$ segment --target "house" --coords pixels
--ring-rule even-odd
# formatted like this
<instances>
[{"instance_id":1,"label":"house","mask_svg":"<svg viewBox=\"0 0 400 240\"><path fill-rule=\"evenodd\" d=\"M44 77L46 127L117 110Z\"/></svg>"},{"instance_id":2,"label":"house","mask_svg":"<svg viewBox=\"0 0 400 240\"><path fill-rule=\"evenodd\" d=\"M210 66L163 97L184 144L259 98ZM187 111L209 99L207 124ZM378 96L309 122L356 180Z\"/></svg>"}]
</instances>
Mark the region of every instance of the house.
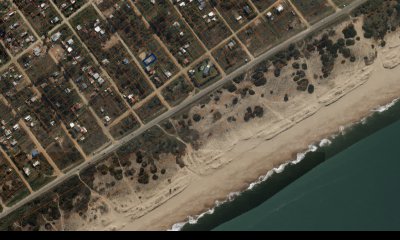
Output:
<instances>
[{"instance_id":1,"label":"house","mask_svg":"<svg viewBox=\"0 0 400 240\"><path fill-rule=\"evenodd\" d=\"M36 157L39 156L39 151L35 149L31 151L33 152L31 154L33 159L34 158Z\"/></svg>"},{"instance_id":2,"label":"house","mask_svg":"<svg viewBox=\"0 0 400 240\"><path fill-rule=\"evenodd\" d=\"M157 58L153 53L148 56L148 57L143 60L143 63L145 66L146 67L154 63L157 59Z\"/></svg>"},{"instance_id":3,"label":"house","mask_svg":"<svg viewBox=\"0 0 400 240\"><path fill-rule=\"evenodd\" d=\"M54 42L58 41L61 36L61 34L62 33L58 32L56 33L51 36L51 40Z\"/></svg>"},{"instance_id":4,"label":"house","mask_svg":"<svg viewBox=\"0 0 400 240\"><path fill-rule=\"evenodd\" d=\"M36 161L32 164L34 168L35 168L40 165L40 162L38 161Z\"/></svg>"},{"instance_id":5,"label":"house","mask_svg":"<svg viewBox=\"0 0 400 240\"><path fill-rule=\"evenodd\" d=\"M23 170L26 176L29 177L31 172L29 167L24 167Z\"/></svg>"}]
</instances>

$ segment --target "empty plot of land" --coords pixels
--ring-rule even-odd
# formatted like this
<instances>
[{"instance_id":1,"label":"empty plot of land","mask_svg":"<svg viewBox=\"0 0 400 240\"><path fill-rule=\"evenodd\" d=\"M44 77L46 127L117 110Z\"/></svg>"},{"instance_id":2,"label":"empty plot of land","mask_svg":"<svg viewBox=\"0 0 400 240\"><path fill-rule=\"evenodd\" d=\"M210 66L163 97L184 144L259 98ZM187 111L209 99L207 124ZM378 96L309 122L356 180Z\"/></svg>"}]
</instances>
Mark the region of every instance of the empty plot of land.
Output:
<instances>
[{"instance_id":1,"label":"empty plot of land","mask_svg":"<svg viewBox=\"0 0 400 240\"><path fill-rule=\"evenodd\" d=\"M184 76L181 76L169 84L162 90L162 94L164 98L171 106L175 106L182 102L184 100L192 93L194 89L193 87Z\"/></svg>"},{"instance_id":2,"label":"empty plot of land","mask_svg":"<svg viewBox=\"0 0 400 240\"><path fill-rule=\"evenodd\" d=\"M119 122L114 125L115 126L110 127L110 132L114 139L120 139L128 135L139 128L140 126L139 122L138 121L132 114L130 114Z\"/></svg>"},{"instance_id":3,"label":"empty plot of land","mask_svg":"<svg viewBox=\"0 0 400 240\"><path fill-rule=\"evenodd\" d=\"M292 0L292 1L295 5L303 14L307 21L313 24L335 12L335 11L331 5L325 0L306 0L308 1L300 0Z\"/></svg>"},{"instance_id":4,"label":"empty plot of land","mask_svg":"<svg viewBox=\"0 0 400 240\"><path fill-rule=\"evenodd\" d=\"M219 48L213 51L213 55L215 59L218 63L224 70L227 74L235 70L249 61L249 57L247 54L243 49L239 42L236 38L231 38L227 43L223 45Z\"/></svg>"},{"instance_id":5,"label":"empty plot of land","mask_svg":"<svg viewBox=\"0 0 400 240\"><path fill-rule=\"evenodd\" d=\"M54 140L46 149L46 151L58 167L65 172L66 172L74 166L82 162L83 162L83 157L76 148L73 143L66 134L60 127L57 134L55 134L56 137L52 140Z\"/></svg>"},{"instance_id":6,"label":"empty plot of land","mask_svg":"<svg viewBox=\"0 0 400 240\"><path fill-rule=\"evenodd\" d=\"M254 4L261 12L267 9L274 4L277 0L251 0Z\"/></svg>"},{"instance_id":7,"label":"empty plot of land","mask_svg":"<svg viewBox=\"0 0 400 240\"><path fill-rule=\"evenodd\" d=\"M166 44L170 51L182 66L183 64L185 67L205 53L205 51L192 33L188 28L188 27L180 18L173 6L169 1L154 1L154 5L151 1L145 0L138 0L134 2L149 23L152 29L162 40Z\"/></svg>"},{"instance_id":8,"label":"empty plot of land","mask_svg":"<svg viewBox=\"0 0 400 240\"><path fill-rule=\"evenodd\" d=\"M147 123L167 111L167 108L165 107L157 96L154 96L154 97L150 99L137 109L135 111L138 115L141 120L145 123Z\"/></svg>"}]
</instances>

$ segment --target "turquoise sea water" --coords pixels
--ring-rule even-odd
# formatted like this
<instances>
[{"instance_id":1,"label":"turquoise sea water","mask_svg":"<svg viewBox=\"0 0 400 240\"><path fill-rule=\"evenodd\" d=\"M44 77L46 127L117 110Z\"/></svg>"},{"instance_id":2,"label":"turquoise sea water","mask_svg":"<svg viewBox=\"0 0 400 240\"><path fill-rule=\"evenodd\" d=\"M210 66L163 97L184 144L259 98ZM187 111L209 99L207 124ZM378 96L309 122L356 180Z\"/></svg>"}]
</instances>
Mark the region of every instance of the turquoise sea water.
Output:
<instances>
[{"instance_id":1,"label":"turquoise sea water","mask_svg":"<svg viewBox=\"0 0 400 240\"><path fill-rule=\"evenodd\" d=\"M375 114L362 123L358 124L347 130L345 134L337 136L329 146L320 148L316 152L308 154L301 163L287 167L282 173L275 174L266 181L243 193L233 201L224 204L216 208L213 214L204 216L194 225L186 224L183 230L351 230L400 230L400 104L398 103L387 111Z\"/></svg>"}]
</instances>

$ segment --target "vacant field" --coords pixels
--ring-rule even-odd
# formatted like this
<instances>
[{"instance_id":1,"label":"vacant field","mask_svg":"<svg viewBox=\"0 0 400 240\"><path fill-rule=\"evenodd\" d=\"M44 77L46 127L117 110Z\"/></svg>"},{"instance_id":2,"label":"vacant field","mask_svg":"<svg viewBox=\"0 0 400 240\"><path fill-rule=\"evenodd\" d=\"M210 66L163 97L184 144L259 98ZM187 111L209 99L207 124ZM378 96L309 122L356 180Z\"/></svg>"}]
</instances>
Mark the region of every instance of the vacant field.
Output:
<instances>
[{"instance_id":1,"label":"vacant field","mask_svg":"<svg viewBox=\"0 0 400 240\"><path fill-rule=\"evenodd\" d=\"M152 31L145 24L142 18L133 11L132 6L128 1L119 1L119 8L112 12L108 20L113 27L117 30L119 34L138 60L141 61L141 66L151 78L155 86L158 87L162 86L166 81L177 73L178 69L173 62L167 53L153 35ZM149 61L149 59L153 59L153 55L156 60Z\"/></svg>"},{"instance_id":2,"label":"vacant field","mask_svg":"<svg viewBox=\"0 0 400 240\"><path fill-rule=\"evenodd\" d=\"M126 117L116 124L114 126L110 127L110 132L113 137L118 140L128 135L136 130L140 127L140 125L137 119L131 114L130 115Z\"/></svg>"},{"instance_id":3,"label":"vacant field","mask_svg":"<svg viewBox=\"0 0 400 240\"><path fill-rule=\"evenodd\" d=\"M303 14L307 21L311 24L313 24L333 13L334 13L334 10L332 6L325 0L306 0L308 1L300 0L292 0L292 1L295 5Z\"/></svg>"},{"instance_id":4,"label":"vacant field","mask_svg":"<svg viewBox=\"0 0 400 240\"><path fill-rule=\"evenodd\" d=\"M61 22L61 16L58 15L56 11L48 0L41 0L37 1L27 0L14 0L14 2L18 7L30 23L34 29L38 34L42 36L46 36L49 31Z\"/></svg>"},{"instance_id":5,"label":"vacant field","mask_svg":"<svg viewBox=\"0 0 400 240\"><path fill-rule=\"evenodd\" d=\"M259 11L263 11L267 9L271 6L276 2L278 1L276 0L251 0L254 4L259 10Z\"/></svg>"},{"instance_id":6,"label":"vacant field","mask_svg":"<svg viewBox=\"0 0 400 240\"><path fill-rule=\"evenodd\" d=\"M200 0L202 1L186 1L186 6L177 5L177 7L194 31L208 48L210 49L214 47L219 43L228 37L231 33L228 28L209 3L206 1Z\"/></svg>"},{"instance_id":7,"label":"vacant field","mask_svg":"<svg viewBox=\"0 0 400 240\"><path fill-rule=\"evenodd\" d=\"M250 0L216 0L217 8L218 10L233 30L236 31L255 17L256 17L257 13L255 11L249 3Z\"/></svg>"},{"instance_id":8,"label":"vacant field","mask_svg":"<svg viewBox=\"0 0 400 240\"><path fill-rule=\"evenodd\" d=\"M220 76L220 72L216 69L215 64L211 60L207 58L207 59L203 60L192 69L188 71L189 76L196 88L203 88L208 85L219 80Z\"/></svg>"},{"instance_id":9,"label":"vacant field","mask_svg":"<svg viewBox=\"0 0 400 240\"><path fill-rule=\"evenodd\" d=\"M235 70L246 63L249 59L249 57L245 51L243 49L236 38L231 38L227 43L223 45L219 48L213 51L213 55L215 59L218 63L224 70L227 74Z\"/></svg>"},{"instance_id":10,"label":"vacant field","mask_svg":"<svg viewBox=\"0 0 400 240\"><path fill-rule=\"evenodd\" d=\"M254 56L258 56L273 46L275 42L279 39L276 32L272 30L270 23L262 19L258 19L245 29L241 31L238 35L240 39Z\"/></svg>"},{"instance_id":11,"label":"vacant field","mask_svg":"<svg viewBox=\"0 0 400 240\"><path fill-rule=\"evenodd\" d=\"M168 85L162 90L162 94L164 98L171 106L175 106L182 102L184 100L192 93L194 89L193 87L184 76L180 76L175 80Z\"/></svg>"},{"instance_id":12,"label":"vacant field","mask_svg":"<svg viewBox=\"0 0 400 240\"><path fill-rule=\"evenodd\" d=\"M0 24L0 38L2 38L4 43L6 47L10 50L11 54L15 55L21 52L30 46L36 39L31 31L27 25L23 20L19 14L14 8L10 7L5 10L7 12L1 17Z\"/></svg>"},{"instance_id":13,"label":"vacant field","mask_svg":"<svg viewBox=\"0 0 400 240\"><path fill-rule=\"evenodd\" d=\"M157 96L155 96L149 100L140 107L134 111L136 112L143 123L147 123L149 122L163 113L167 111L167 108L165 107Z\"/></svg>"},{"instance_id":14,"label":"vacant field","mask_svg":"<svg viewBox=\"0 0 400 240\"><path fill-rule=\"evenodd\" d=\"M156 33L167 46L170 51L182 66L187 66L205 53L205 50L203 49L198 41L189 29L187 25L182 21L173 6L169 1L158 1L153 5L149 0L138 0L134 2L149 23L152 31Z\"/></svg>"},{"instance_id":15,"label":"vacant field","mask_svg":"<svg viewBox=\"0 0 400 240\"><path fill-rule=\"evenodd\" d=\"M5 158L0 152L0 197L2 202L7 206L12 205L25 197L30 194L28 190L18 175Z\"/></svg>"},{"instance_id":16,"label":"vacant field","mask_svg":"<svg viewBox=\"0 0 400 240\"><path fill-rule=\"evenodd\" d=\"M53 0L53 1L63 14L66 17L68 17L81 8L87 1L88 0L73 0L75 1L67 0Z\"/></svg>"},{"instance_id":17,"label":"vacant field","mask_svg":"<svg viewBox=\"0 0 400 240\"><path fill-rule=\"evenodd\" d=\"M83 157L76 148L65 132L60 128L59 129L58 134L54 135L56 136L53 141L46 149L46 151L50 156L54 162L58 167L60 169L66 172L70 169L83 161Z\"/></svg>"}]
</instances>

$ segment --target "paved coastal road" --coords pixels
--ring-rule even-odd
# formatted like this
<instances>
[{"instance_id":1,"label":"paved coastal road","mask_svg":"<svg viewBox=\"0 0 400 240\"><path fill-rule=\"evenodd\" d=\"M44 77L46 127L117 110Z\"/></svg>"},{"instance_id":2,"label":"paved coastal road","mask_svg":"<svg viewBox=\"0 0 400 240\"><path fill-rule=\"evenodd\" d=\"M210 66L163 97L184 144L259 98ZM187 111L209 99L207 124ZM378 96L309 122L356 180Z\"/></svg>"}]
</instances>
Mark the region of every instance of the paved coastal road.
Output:
<instances>
[{"instance_id":1,"label":"paved coastal road","mask_svg":"<svg viewBox=\"0 0 400 240\"><path fill-rule=\"evenodd\" d=\"M0 214L0 219L8 215L8 214L32 200L52 189L59 184L74 176L81 171L101 161L104 156L116 150L124 144L145 132L145 131L185 109L198 101L215 90L219 88L244 72L250 69L260 63L264 60L287 48L290 44L295 43L333 23L342 17L348 15L351 11L367 1L368 0L355 0L352 4L322 20L300 33L280 44L246 64L224 78L208 87L192 97L186 100L180 104L142 127L133 133L127 136L116 143L108 147L95 155L89 160L72 169L71 171L66 174L61 176L41 189L33 193L26 198L11 207L6 209Z\"/></svg>"}]
</instances>

